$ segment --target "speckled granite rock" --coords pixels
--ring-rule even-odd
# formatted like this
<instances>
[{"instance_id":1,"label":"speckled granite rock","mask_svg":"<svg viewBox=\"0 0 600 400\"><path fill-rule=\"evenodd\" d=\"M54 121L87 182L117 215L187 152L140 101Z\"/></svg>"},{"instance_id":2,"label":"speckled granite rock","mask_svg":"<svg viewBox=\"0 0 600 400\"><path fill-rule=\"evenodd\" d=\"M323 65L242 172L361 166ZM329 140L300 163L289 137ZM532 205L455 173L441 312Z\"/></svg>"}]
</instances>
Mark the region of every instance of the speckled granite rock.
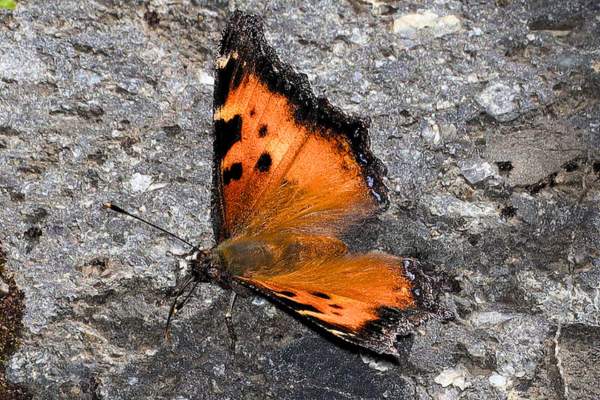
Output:
<instances>
[{"instance_id":1,"label":"speckled granite rock","mask_svg":"<svg viewBox=\"0 0 600 400\"><path fill-rule=\"evenodd\" d=\"M234 319L240 342L232 355L223 317L229 295L215 286L205 285L174 322L172 343L161 340L170 294L184 270L177 257L187 250L166 236L99 208L108 199L128 206L149 219L206 247L213 242L209 216L211 153L212 61L230 5L220 1L21 1L15 12L0 11L0 234L8 259L6 267L25 294L24 330L20 349L9 359L6 377L38 399L237 399L241 398L422 399L494 398L597 399L600 310L600 8L595 1L522 1L322 2L318 5L281 2L236 2L236 7L265 15L268 37L283 59L307 74L316 90L347 111L371 116L373 150L388 166L392 205L377 228L377 247L396 254L412 254L437 265L460 281L462 291L446 300L457 311L457 320L448 324L431 323L404 343L406 358L396 365L330 342L262 299L248 297L237 302ZM430 16L425 22L414 23L414 14Z\"/></svg>"}]
</instances>

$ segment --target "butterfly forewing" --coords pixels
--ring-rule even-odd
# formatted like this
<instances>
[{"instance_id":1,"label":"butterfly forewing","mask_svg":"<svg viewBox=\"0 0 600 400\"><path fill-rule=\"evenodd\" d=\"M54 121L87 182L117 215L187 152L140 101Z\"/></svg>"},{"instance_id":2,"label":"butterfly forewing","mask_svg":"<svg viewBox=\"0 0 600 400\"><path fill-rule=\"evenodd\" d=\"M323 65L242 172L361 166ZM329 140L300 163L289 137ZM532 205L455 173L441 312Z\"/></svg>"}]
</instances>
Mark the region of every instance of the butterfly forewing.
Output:
<instances>
[{"instance_id":1,"label":"butterfly forewing","mask_svg":"<svg viewBox=\"0 0 600 400\"><path fill-rule=\"evenodd\" d=\"M279 60L265 41L261 23L256 17L235 13L225 31L218 60L214 110L215 128L215 180L217 197L214 202L218 236L220 240L242 233L256 211L265 207L263 200L284 184L311 191L316 190L315 179L325 175L331 180L343 181L346 187L352 186L351 203L345 208L348 214L352 214L352 205L358 202L363 209L368 201L373 209L387 203L386 191L380 177L383 166L369 151L366 125L363 120L350 118L331 106L324 100L315 99L304 75L298 74ZM335 195L334 191L327 191L329 195Z\"/></svg>"}]
</instances>

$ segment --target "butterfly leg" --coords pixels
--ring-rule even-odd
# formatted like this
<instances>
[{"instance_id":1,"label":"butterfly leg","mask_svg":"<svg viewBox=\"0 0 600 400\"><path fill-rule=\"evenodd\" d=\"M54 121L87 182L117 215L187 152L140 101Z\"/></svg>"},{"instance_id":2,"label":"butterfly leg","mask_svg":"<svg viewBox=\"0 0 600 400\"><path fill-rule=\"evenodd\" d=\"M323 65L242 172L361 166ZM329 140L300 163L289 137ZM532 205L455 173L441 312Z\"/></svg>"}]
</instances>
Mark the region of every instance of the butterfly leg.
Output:
<instances>
[{"instance_id":1,"label":"butterfly leg","mask_svg":"<svg viewBox=\"0 0 600 400\"><path fill-rule=\"evenodd\" d=\"M235 353L235 347L237 340L232 319L233 308L234 306L237 295L238 293L232 292L228 308L225 314L225 320L230 338L231 342L231 349L232 353Z\"/></svg>"},{"instance_id":2,"label":"butterfly leg","mask_svg":"<svg viewBox=\"0 0 600 400\"><path fill-rule=\"evenodd\" d=\"M171 305L165 328L164 335L166 341L170 341L170 324L174 316L187 302L190 298L194 292L197 286L201 282L197 280L191 275L184 283L181 288L176 291L175 298ZM190 291L181 301L180 298L188 287L193 283L192 289Z\"/></svg>"}]
</instances>

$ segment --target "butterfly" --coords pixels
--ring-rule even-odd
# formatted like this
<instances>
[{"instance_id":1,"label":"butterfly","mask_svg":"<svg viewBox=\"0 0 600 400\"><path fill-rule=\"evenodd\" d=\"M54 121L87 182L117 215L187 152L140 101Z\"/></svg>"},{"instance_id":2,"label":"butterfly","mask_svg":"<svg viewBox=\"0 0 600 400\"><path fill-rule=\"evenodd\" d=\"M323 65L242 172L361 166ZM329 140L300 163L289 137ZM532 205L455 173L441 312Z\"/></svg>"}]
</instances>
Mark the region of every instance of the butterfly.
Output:
<instances>
[{"instance_id":1,"label":"butterfly","mask_svg":"<svg viewBox=\"0 0 600 400\"><path fill-rule=\"evenodd\" d=\"M227 289L246 287L264 296L317 327L347 342L378 353L398 356L396 337L410 335L421 323L434 316L449 319L437 304L442 280L427 274L420 262L413 258L395 256L381 252L353 253L344 240L348 232L385 209L389 202L383 179L386 167L369 151L368 120L349 116L323 98L315 98L306 76L281 61L265 39L261 17L235 11L224 31L216 64L214 98L214 150L212 216L217 245L213 249L193 251L190 256L192 275L183 288L191 282L214 282Z\"/></svg>"}]
</instances>

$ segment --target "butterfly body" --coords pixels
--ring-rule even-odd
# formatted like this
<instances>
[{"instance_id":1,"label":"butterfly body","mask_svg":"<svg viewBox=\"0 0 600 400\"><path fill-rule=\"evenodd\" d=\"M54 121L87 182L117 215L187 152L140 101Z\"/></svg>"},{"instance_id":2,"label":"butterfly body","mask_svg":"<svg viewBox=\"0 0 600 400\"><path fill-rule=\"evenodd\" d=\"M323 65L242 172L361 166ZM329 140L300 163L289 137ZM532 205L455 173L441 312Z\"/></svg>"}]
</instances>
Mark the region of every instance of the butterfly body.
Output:
<instances>
[{"instance_id":1,"label":"butterfly body","mask_svg":"<svg viewBox=\"0 0 600 400\"><path fill-rule=\"evenodd\" d=\"M212 250L197 252L191 257L194 276L198 281L213 281L228 289L241 285L256 291L337 337L376 352L398 355L394 345L398 335L407 335L428 318L441 315L436 301L441 280L428 274L417 260L379 252L353 253L343 238L388 205L387 191L383 183L384 165L369 151L368 120L348 116L325 100L314 96L306 77L280 61L264 38L262 23L258 17L235 12L225 30L216 67L214 114L213 218L217 245Z\"/></svg>"}]
</instances>

